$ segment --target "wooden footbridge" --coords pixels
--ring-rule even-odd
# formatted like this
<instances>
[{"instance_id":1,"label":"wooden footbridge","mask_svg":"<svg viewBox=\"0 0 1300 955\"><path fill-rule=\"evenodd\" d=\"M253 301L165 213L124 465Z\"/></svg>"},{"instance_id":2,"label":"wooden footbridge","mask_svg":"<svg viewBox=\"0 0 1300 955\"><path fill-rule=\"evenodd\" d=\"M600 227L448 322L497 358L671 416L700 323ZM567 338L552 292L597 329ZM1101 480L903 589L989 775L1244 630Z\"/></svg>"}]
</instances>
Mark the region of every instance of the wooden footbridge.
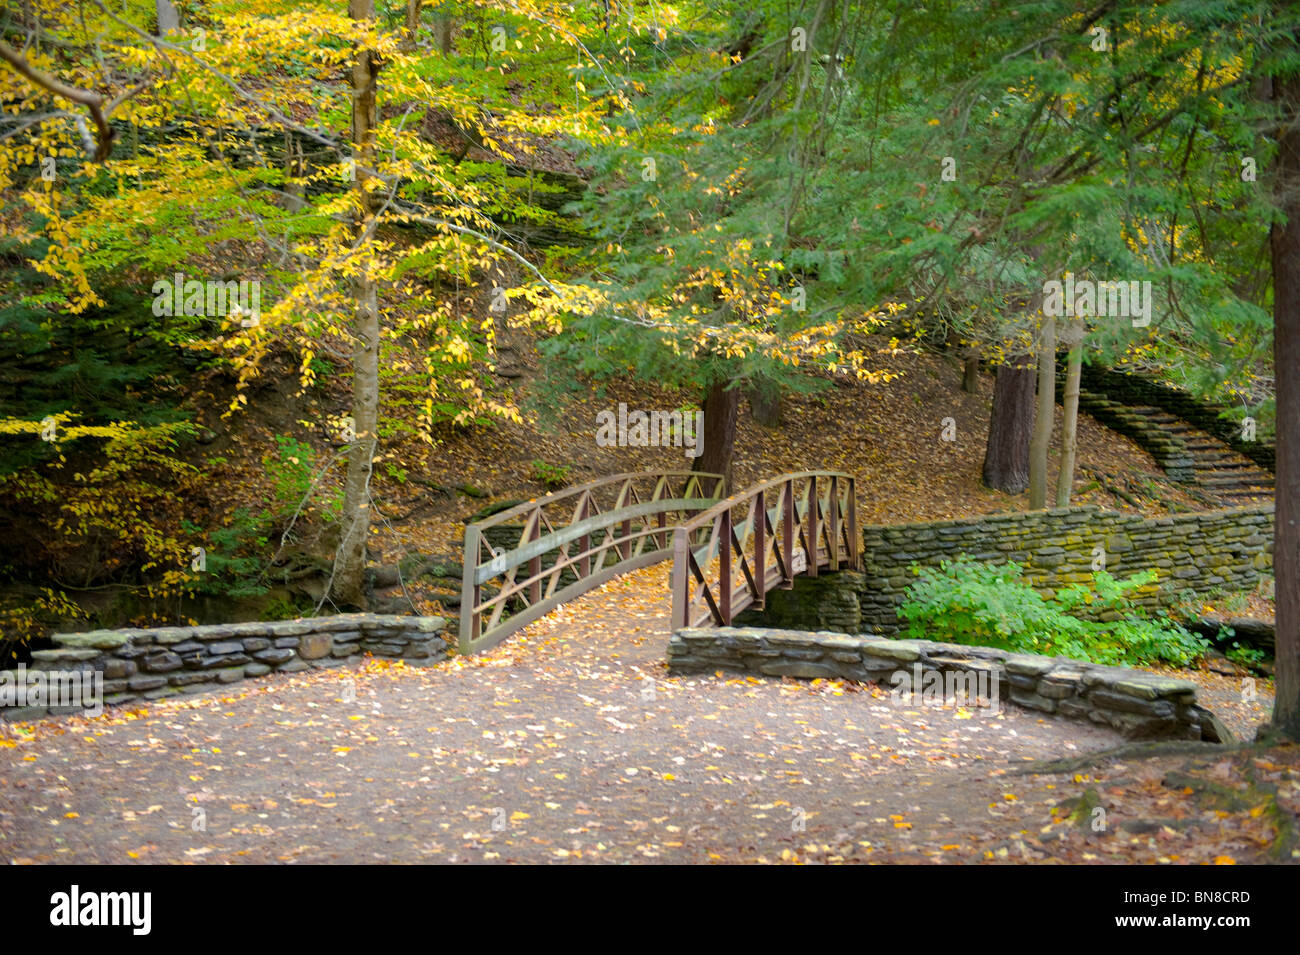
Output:
<instances>
[{"instance_id":1,"label":"wooden footbridge","mask_svg":"<svg viewBox=\"0 0 1300 955\"><path fill-rule=\"evenodd\" d=\"M491 647L555 607L626 572L671 558L673 562L671 591L673 628L708 625L726 626L744 609L764 606L766 594L775 589L790 589L796 576L858 567L860 556L854 477L836 471L804 471L780 475L726 498L721 475L684 471L650 471L609 476L528 502L469 526L466 531L460 631L460 651L469 654Z\"/></svg>"}]
</instances>

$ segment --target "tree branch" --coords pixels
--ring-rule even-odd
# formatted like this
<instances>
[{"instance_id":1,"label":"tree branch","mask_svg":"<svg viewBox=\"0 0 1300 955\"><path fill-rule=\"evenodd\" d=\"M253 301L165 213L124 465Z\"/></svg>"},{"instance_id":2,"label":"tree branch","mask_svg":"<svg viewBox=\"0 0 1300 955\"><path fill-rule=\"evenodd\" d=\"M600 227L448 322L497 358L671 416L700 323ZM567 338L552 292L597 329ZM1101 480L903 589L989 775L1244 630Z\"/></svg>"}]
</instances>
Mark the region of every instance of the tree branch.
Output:
<instances>
[{"instance_id":1,"label":"tree branch","mask_svg":"<svg viewBox=\"0 0 1300 955\"><path fill-rule=\"evenodd\" d=\"M97 136L94 162L103 162L111 152L116 134L108 122L108 115L127 98L127 93L113 100L105 111L103 97L99 94L68 85L36 68L19 52L0 41L0 58L9 63L17 73L33 84L46 90L56 96L87 108L96 126ZM139 91L139 87L129 95Z\"/></svg>"}]
</instances>

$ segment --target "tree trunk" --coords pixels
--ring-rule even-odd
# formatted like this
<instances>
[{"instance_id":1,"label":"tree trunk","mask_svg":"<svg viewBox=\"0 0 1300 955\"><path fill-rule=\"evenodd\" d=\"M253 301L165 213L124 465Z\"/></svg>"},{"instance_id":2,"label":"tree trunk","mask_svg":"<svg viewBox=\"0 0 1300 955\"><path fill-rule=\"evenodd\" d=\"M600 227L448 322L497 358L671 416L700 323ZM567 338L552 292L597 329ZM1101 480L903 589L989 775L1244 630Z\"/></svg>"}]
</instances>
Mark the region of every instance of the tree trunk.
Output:
<instances>
[{"instance_id":1,"label":"tree trunk","mask_svg":"<svg viewBox=\"0 0 1300 955\"><path fill-rule=\"evenodd\" d=\"M416 48L422 0L407 0L405 15L405 36L401 45L404 50L412 50Z\"/></svg>"},{"instance_id":2,"label":"tree trunk","mask_svg":"<svg viewBox=\"0 0 1300 955\"><path fill-rule=\"evenodd\" d=\"M717 473L723 475L727 494L734 493L735 489L732 477L732 461L734 451L740 392L737 388L727 389L728 381L719 381L711 385L707 391L703 406L703 452L694 462L693 471Z\"/></svg>"},{"instance_id":3,"label":"tree trunk","mask_svg":"<svg viewBox=\"0 0 1300 955\"><path fill-rule=\"evenodd\" d=\"M448 14L439 13L434 19L434 31L438 49L443 56L451 55L454 35L454 18Z\"/></svg>"},{"instance_id":4,"label":"tree trunk","mask_svg":"<svg viewBox=\"0 0 1300 955\"><path fill-rule=\"evenodd\" d=\"M1064 507L1070 504L1077 449L1077 430L1082 351L1082 344L1085 329L1082 317L1073 317L1069 323L1066 335L1069 349L1063 399L1063 422L1061 455L1056 494L1056 507Z\"/></svg>"},{"instance_id":5,"label":"tree trunk","mask_svg":"<svg viewBox=\"0 0 1300 955\"><path fill-rule=\"evenodd\" d=\"M760 377L752 381L746 391L752 414L756 423L765 428L777 428L781 425L784 401L780 388L768 380Z\"/></svg>"},{"instance_id":6,"label":"tree trunk","mask_svg":"<svg viewBox=\"0 0 1300 955\"><path fill-rule=\"evenodd\" d=\"M156 36L163 37L171 32L179 30L180 23L178 10L170 0L155 0L155 8L158 25Z\"/></svg>"},{"instance_id":7,"label":"tree trunk","mask_svg":"<svg viewBox=\"0 0 1300 955\"><path fill-rule=\"evenodd\" d=\"M1029 476L1029 448L1034 412L1034 375L1031 356L1018 356L999 366L996 373L988 439L983 466L983 481L989 488L1017 495L1027 487Z\"/></svg>"},{"instance_id":8,"label":"tree trunk","mask_svg":"<svg viewBox=\"0 0 1300 955\"><path fill-rule=\"evenodd\" d=\"M1050 444L1054 421L1055 358L1056 340L1055 317L1043 314L1038 346L1037 402L1030 450L1029 510L1044 509L1047 505L1047 476Z\"/></svg>"},{"instance_id":9,"label":"tree trunk","mask_svg":"<svg viewBox=\"0 0 1300 955\"><path fill-rule=\"evenodd\" d=\"M1276 163L1278 198L1285 221L1271 226L1271 246L1274 301L1274 367L1276 378L1276 484L1274 558L1276 633L1275 664L1276 668L1275 697L1271 732L1291 740L1300 740L1300 492L1300 359L1300 126L1296 125L1300 106L1300 77L1294 74L1274 78L1274 96L1280 101L1283 124L1278 137L1279 148Z\"/></svg>"},{"instance_id":10,"label":"tree trunk","mask_svg":"<svg viewBox=\"0 0 1300 955\"><path fill-rule=\"evenodd\" d=\"M285 170L286 180L278 203L289 212L300 212L307 204L305 197L305 185L301 180L307 170L301 144L286 133L285 142Z\"/></svg>"},{"instance_id":11,"label":"tree trunk","mask_svg":"<svg viewBox=\"0 0 1300 955\"><path fill-rule=\"evenodd\" d=\"M377 290L374 278L360 265L352 283L355 300L355 340L352 364L354 436L349 449L339 547L336 556L330 594L336 606L365 608L364 580L369 527L370 481L377 438L379 385L378 354L380 344ZM377 60L371 50L360 51L352 71L352 132L355 154L355 186L359 206L354 226L358 240L369 231L374 210L367 184L374 166L374 133L377 120L376 101ZM355 20L374 20L374 0L349 0L349 15Z\"/></svg>"},{"instance_id":12,"label":"tree trunk","mask_svg":"<svg viewBox=\"0 0 1300 955\"><path fill-rule=\"evenodd\" d=\"M965 355L962 388L965 393L976 394L978 389L980 366L980 358L978 350L972 349Z\"/></svg>"}]
</instances>

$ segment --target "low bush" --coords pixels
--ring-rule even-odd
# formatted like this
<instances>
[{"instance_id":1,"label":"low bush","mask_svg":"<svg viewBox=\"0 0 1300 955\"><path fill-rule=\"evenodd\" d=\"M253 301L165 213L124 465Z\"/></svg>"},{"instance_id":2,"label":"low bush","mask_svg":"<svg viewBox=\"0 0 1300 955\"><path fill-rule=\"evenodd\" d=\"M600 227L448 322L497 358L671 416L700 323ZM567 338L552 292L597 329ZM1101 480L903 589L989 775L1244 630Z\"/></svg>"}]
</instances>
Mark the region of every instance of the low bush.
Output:
<instances>
[{"instance_id":1,"label":"low bush","mask_svg":"<svg viewBox=\"0 0 1300 955\"><path fill-rule=\"evenodd\" d=\"M1156 580L1151 570L1119 580L1103 571L1094 574L1091 585L1076 584L1060 589L1049 599L1022 580L1023 568L1014 562L999 565L979 563L964 555L935 567L912 566L919 579L908 588L898 615L909 623L905 636L1070 658L1111 665L1147 665L1157 663L1187 665L1203 653L1210 643L1168 618L1150 619L1131 599L1132 592ZM1103 621L1095 618L1102 615L1113 618Z\"/></svg>"}]
</instances>

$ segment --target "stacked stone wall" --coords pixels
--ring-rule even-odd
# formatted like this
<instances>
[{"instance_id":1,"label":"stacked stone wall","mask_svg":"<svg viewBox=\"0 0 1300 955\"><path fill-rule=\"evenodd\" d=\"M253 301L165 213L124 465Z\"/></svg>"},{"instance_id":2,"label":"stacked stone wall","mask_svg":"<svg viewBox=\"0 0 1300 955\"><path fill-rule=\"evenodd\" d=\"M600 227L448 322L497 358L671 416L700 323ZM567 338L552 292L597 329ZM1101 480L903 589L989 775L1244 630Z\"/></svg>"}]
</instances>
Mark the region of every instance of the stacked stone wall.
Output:
<instances>
[{"instance_id":1,"label":"stacked stone wall","mask_svg":"<svg viewBox=\"0 0 1300 955\"><path fill-rule=\"evenodd\" d=\"M68 672L85 671L102 675L103 704L111 705L204 691L273 672L290 673L340 664L362 653L402 659L418 665L445 659L448 651L447 621L440 617L359 614L343 615L285 621L94 631L53 635L54 649L32 651L33 664L21 677L52 671ZM45 705L4 707L0 713L10 719L29 719L81 709ZM0 678L13 686L19 681L20 671L3 671Z\"/></svg>"}]
</instances>

